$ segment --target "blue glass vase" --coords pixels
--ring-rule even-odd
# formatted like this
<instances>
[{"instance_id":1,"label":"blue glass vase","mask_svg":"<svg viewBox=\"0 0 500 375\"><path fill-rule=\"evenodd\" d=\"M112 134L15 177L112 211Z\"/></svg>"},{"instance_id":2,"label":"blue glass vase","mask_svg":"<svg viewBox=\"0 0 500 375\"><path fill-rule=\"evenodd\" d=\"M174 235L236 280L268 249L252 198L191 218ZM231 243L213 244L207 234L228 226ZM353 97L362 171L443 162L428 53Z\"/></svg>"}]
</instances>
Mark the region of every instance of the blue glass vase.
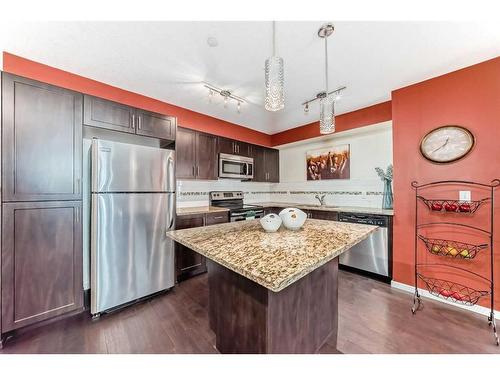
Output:
<instances>
[{"instance_id":1,"label":"blue glass vase","mask_svg":"<svg viewBox=\"0 0 500 375\"><path fill-rule=\"evenodd\" d=\"M393 209L393 198L392 185L392 181L387 179L384 179L384 188L382 206L383 209Z\"/></svg>"}]
</instances>

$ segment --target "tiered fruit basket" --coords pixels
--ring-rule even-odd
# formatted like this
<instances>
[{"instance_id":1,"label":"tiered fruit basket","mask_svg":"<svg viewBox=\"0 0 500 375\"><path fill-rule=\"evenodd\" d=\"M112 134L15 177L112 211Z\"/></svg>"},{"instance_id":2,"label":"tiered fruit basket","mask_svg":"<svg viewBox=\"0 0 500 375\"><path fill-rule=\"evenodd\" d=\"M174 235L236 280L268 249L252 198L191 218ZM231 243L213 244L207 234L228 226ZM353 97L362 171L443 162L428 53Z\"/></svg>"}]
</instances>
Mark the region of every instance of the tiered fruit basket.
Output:
<instances>
[{"instance_id":1,"label":"tiered fruit basket","mask_svg":"<svg viewBox=\"0 0 500 375\"><path fill-rule=\"evenodd\" d=\"M419 185L415 180L411 185L415 191L415 225L414 274L415 289L412 310L413 315L422 307L419 284L432 295L454 303L469 306L476 305L483 297L490 296L490 313L488 321L493 330L496 345L500 345L496 327L494 309L494 248L494 235L493 231L494 215L494 191L500 184L500 180L496 179L489 184L456 180L437 181ZM428 194L432 193L432 188L446 185L468 186L486 192L484 198L471 201L462 201L450 199L430 199L419 194L424 190ZM454 239L431 238L419 232L424 228L442 225L466 228L477 232L478 237L487 238L487 243L474 244ZM489 213L489 226L487 229L449 220L458 214L465 214L471 224L478 222L475 217L483 212L478 210L484 205L490 208L483 213ZM489 256L490 269L487 277L471 270L475 263L474 259L483 252ZM437 213L448 219L441 221L419 223L419 207L423 203L429 212ZM440 267L444 268L453 275L460 276L460 282L443 279L435 276ZM426 257L424 262L419 262L419 239L431 257ZM437 260L441 259L440 263L427 262L435 256ZM484 284L488 287L478 289L472 285ZM460 262L468 262L468 268L462 267Z\"/></svg>"}]
</instances>

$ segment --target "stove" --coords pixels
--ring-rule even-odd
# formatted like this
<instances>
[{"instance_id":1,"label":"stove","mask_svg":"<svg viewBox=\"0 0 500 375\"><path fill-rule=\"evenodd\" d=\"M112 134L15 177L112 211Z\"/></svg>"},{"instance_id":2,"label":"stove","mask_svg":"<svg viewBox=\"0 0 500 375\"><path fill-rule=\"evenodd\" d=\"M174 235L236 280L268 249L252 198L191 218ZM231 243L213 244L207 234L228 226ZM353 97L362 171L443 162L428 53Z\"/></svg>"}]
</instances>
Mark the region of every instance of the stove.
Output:
<instances>
[{"instance_id":1,"label":"stove","mask_svg":"<svg viewBox=\"0 0 500 375\"><path fill-rule=\"evenodd\" d=\"M229 209L231 222L237 221L254 219L264 217L264 209L262 206L254 205L244 204L243 199L243 192L239 191L213 191L209 193L209 201L211 206L225 208Z\"/></svg>"}]
</instances>

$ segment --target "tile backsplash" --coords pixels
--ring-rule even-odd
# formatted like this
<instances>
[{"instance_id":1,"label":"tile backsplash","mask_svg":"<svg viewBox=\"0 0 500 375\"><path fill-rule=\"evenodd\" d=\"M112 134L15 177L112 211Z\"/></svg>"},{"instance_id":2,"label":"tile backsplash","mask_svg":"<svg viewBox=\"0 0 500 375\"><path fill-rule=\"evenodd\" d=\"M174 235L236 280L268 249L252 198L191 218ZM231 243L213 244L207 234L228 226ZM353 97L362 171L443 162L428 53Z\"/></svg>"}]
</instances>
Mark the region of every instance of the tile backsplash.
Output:
<instances>
[{"instance_id":1,"label":"tile backsplash","mask_svg":"<svg viewBox=\"0 0 500 375\"><path fill-rule=\"evenodd\" d=\"M332 205L374 207L381 207L383 190L382 181L376 179L370 180L350 181L349 186L356 185L356 189L348 188L340 183L335 183L324 181L294 182L282 183L263 183L245 182L234 180L202 181L177 181L177 205L181 207L198 206L208 204L209 199L208 195L209 191L222 190L244 191L245 203L260 202L292 202L308 204L316 203L315 194L326 195L326 204Z\"/></svg>"}]
</instances>

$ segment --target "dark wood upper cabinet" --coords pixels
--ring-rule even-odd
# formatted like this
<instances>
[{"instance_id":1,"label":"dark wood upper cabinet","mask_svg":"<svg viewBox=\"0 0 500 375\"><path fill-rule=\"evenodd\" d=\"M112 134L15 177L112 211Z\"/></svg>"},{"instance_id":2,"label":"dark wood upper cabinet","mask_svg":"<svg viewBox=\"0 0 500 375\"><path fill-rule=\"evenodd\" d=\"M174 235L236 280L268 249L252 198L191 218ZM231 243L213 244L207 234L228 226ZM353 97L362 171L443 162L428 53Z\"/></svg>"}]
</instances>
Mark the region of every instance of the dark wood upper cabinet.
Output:
<instances>
[{"instance_id":1,"label":"dark wood upper cabinet","mask_svg":"<svg viewBox=\"0 0 500 375\"><path fill-rule=\"evenodd\" d=\"M176 176L180 179L192 179L215 180L218 178L218 173L217 162L218 158L217 149L217 137L209 134L198 132L192 130L179 127L177 131L176 146Z\"/></svg>"},{"instance_id":2,"label":"dark wood upper cabinet","mask_svg":"<svg viewBox=\"0 0 500 375\"><path fill-rule=\"evenodd\" d=\"M279 182L279 150L267 148L265 150L265 164L267 171L267 182Z\"/></svg>"},{"instance_id":3,"label":"dark wood upper cabinet","mask_svg":"<svg viewBox=\"0 0 500 375\"><path fill-rule=\"evenodd\" d=\"M83 308L82 267L82 244L81 201L64 201L62 202L28 202L3 204L2 221L2 239L1 270L2 298L1 309L2 331L6 332Z\"/></svg>"},{"instance_id":4,"label":"dark wood upper cabinet","mask_svg":"<svg viewBox=\"0 0 500 375\"><path fill-rule=\"evenodd\" d=\"M176 117L168 116L156 113L139 110L136 111L136 134L143 135L163 139L174 140L176 135Z\"/></svg>"},{"instance_id":5,"label":"dark wood upper cabinet","mask_svg":"<svg viewBox=\"0 0 500 375\"><path fill-rule=\"evenodd\" d=\"M81 200L82 128L82 94L36 81L4 73L2 79L2 159L3 201L70 200Z\"/></svg>"},{"instance_id":6,"label":"dark wood upper cabinet","mask_svg":"<svg viewBox=\"0 0 500 375\"><path fill-rule=\"evenodd\" d=\"M86 95L84 97L84 124L90 126L91 126L129 133L135 133L135 109L126 105Z\"/></svg>"},{"instance_id":7,"label":"dark wood upper cabinet","mask_svg":"<svg viewBox=\"0 0 500 375\"><path fill-rule=\"evenodd\" d=\"M196 133L196 179L215 180L218 178L218 173L217 162L218 158L217 153L217 137L209 134L201 133Z\"/></svg>"},{"instance_id":8,"label":"dark wood upper cabinet","mask_svg":"<svg viewBox=\"0 0 500 375\"><path fill-rule=\"evenodd\" d=\"M222 137L218 137L217 144L218 142L217 150L218 148L218 153L232 154L236 154L235 142L234 140Z\"/></svg>"},{"instance_id":9,"label":"dark wood upper cabinet","mask_svg":"<svg viewBox=\"0 0 500 375\"><path fill-rule=\"evenodd\" d=\"M254 160L254 177L253 181L260 182L279 182L279 150L258 146L253 146L252 153Z\"/></svg>"},{"instance_id":10,"label":"dark wood upper cabinet","mask_svg":"<svg viewBox=\"0 0 500 375\"><path fill-rule=\"evenodd\" d=\"M176 132L176 125L177 121L175 117L165 115L134 108L126 105L88 95L84 95L84 125L140 135L169 140L175 140Z\"/></svg>"},{"instance_id":11,"label":"dark wood upper cabinet","mask_svg":"<svg viewBox=\"0 0 500 375\"><path fill-rule=\"evenodd\" d=\"M251 156L251 145L247 143L227 138L223 137L218 137L217 144L218 142L217 151L219 153L231 154L248 157Z\"/></svg>"},{"instance_id":12,"label":"dark wood upper cabinet","mask_svg":"<svg viewBox=\"0 0 500 375\"><path fill-rule=\"evenodd\" d=\"M192 130L179 127L177 130L176 145L176 177L179 179L196 179L196 132Z\"/></svg>"}]
</instances>

